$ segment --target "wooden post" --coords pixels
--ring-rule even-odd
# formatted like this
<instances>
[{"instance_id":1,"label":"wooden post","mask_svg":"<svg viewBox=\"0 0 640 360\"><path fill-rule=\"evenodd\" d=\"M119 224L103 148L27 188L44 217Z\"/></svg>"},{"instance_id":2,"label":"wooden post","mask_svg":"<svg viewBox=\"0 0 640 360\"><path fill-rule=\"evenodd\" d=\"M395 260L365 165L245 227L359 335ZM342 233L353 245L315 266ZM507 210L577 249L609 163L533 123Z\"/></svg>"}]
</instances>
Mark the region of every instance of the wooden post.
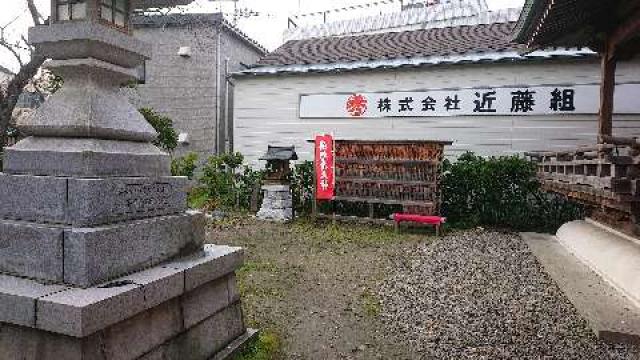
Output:
<instances>
[{"instance_id":1,"label":"wooden post","mask_svg":"<svg viewBox=\"0 0 640 360\"><path fill-rule=\"evenodd\" d=\"M607 42L605 52L601 56L601 75L600 98L599 123L598 128L598 141L602 143L602 136L612 136L612 119L614 103L615 81L616 62L615 51L615 47L609 42Z\"/></svg>"}]
</instances>

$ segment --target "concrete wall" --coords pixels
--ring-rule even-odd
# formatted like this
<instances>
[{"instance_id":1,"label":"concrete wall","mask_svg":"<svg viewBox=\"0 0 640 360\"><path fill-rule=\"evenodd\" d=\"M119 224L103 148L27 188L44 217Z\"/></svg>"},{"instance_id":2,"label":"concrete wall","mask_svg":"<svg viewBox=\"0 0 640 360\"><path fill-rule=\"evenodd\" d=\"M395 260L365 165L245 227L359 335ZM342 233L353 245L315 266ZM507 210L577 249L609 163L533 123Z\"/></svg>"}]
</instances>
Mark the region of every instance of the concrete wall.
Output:
<instances>
[{"instance_id":1,"label":"concrete wall","mask_svg":"<svg viewBox=\"0 0 640 360\"><path fill-rule=\"evenodd\" d=\"M222 85L219 93L217 87L218 77L216 67L218 62L217 49L218 36L217 26L207 23L185 26L143 27L135 30L134 36L153 45L152 59L146 62L145 68L146 78L145 84L138 85L139 105L149 107L172 118L177 132L189 133L189 145L179 145L175 155L180 156L190 152L198 152L202 158L215 153L217 149L225 150L216 146L217 135L216 125L225 123L218 120L218 112L225 115L224 80L225 59L229 58L229 69L240 70L240 62L248 64L255 63L261 55L256 48L232 34L229 30L223 31L221 36L222 50L220 55L222 72L220 78ZM192 56L187 58L178 55L179 47L191 46ZM219 142L224 144L224 132L218 134L222 137ZM221 96L219 104L217 94Z\"/></svg>"},{"instance_id":2,"label":"concrete wall","mask_svg":"<svg viewBox=\"0 0 640 360\"><path fill-rule=\"evenodd\" d=\"M442 66L418 69L354 72L335 74L320 74L237 77L234 114L235 150L243 153L252 164L259 164L257 158L265 152L268 144L281 145L295 145L302 159L312 159L312 146L305 141L316 134L332 132L339 138L376 139L428 139L451 140L455 143L447 149L447 156L454 157L469 150L485 155L498 155L518 153L529 150L563 149L596 142L597 115L507 116L476 116L412 118L349 119L299 119L299 98L300 94L352 92L404 91L463 87L591 83L599 83L599 64L594 60L573 61L547 61L543 63L482 64ZM640 116L621 115L614 118L614 133L621 136L640 135ZM619 63L617 74L619 82L640 82L640 61Z\"/></svg>"}]
</instances>

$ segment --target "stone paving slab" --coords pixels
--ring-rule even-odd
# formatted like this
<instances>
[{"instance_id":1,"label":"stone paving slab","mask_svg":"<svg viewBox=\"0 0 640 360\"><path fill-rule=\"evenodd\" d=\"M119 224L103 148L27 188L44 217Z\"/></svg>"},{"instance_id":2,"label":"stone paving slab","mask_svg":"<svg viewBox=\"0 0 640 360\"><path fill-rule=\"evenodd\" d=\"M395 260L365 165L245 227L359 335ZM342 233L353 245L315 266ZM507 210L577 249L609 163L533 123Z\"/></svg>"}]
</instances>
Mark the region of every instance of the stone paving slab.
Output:
<instances>
[{"instance_id":1,"label":"stone paving slab","mask_svg":"<svg viewBox=\"0 0 640 360\"><path fill-rule=\"evenodd\" d=\"M554 280L573 304L581 315L585 318L598 337L606 341L640 344L640 310L631 301L610 285L564 247L555 236L543 234L529 233L524 233L520 235L547 272Z\"/></svg>"}]
</instances>

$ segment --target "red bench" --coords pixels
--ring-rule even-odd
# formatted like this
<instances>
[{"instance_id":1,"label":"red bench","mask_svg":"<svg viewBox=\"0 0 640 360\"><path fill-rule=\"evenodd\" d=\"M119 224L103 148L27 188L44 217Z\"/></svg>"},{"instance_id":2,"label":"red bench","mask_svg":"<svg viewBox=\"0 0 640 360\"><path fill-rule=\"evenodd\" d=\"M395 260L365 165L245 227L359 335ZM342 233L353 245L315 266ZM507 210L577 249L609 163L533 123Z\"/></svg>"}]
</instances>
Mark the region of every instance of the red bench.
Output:
<instances>
[{"instance_id":1,"label":"red bench","mask_svg":"<svg viewBox=\"0 0 640 360\"><path fill-rule=\"evenodd\" d=\"M440 236L440 228L442 224L446 223L446 218L438 216L431 216L412 214L396 213L391 216L395 222L396 231L400 230L399 229L400 222L411 222L432 225L434 225L436 232L436 236Z\"/></svg>"}]
</instances>

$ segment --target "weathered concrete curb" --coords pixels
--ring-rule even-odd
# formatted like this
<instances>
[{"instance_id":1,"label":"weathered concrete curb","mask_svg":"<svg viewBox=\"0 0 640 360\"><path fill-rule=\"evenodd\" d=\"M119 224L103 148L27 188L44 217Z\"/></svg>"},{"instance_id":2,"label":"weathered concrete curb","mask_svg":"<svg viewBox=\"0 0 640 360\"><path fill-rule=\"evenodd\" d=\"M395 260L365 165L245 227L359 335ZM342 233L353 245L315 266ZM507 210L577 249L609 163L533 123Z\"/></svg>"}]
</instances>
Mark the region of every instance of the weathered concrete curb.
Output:
<instances>
[{"instance_id":1,"label":"weathered concrete curb","mask_svg":"<svg viewBox=\"0 0 640 360\"><path fill-rule=\"evenodd\" d=\"M579 259L570 253L558 240L555 236L535 233L522 233L521 236L532 252L543 266L548 275L553 279L582 316L586 319L596 335L606 342L640 344L640 309L613 287L606 282Z\"/></svg>"}]
</instances>

